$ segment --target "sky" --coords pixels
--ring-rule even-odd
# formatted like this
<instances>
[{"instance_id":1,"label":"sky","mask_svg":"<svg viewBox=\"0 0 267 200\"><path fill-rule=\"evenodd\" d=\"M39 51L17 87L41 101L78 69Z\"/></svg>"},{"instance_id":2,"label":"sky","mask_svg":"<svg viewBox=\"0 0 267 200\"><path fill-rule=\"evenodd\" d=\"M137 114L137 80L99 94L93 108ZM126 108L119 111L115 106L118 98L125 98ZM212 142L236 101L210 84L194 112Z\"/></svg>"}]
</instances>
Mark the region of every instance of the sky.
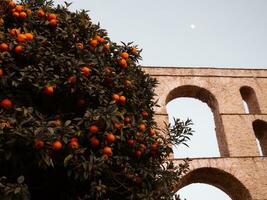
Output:
<instances>
[{"instance_id":1,"label":"sky","mask_svg":"<svg viewBox=\"0 0 267 200\"><path fill-rule=\"evenodd\" d=\"M143 60L139 63L144 66L217 67L246 68L266 68L267 64L267 0L163 0L72 0L73 4L70 8L74 11L83 9L88 10L93 22L97 23L100 22L101 27L107 30L112 41L117 42L133 42L143 49L142 54ZM167 107L170 119L174 116L182 119L191 118L194 123L193 127L195 132L189 144L190 148L181 147L175 151L175 157L182 157L188 156L193 157L215 157L219 156L218 148L214 130L213 116L207 105L197 100L179 98L169 103ZM183 188L179 192L189 200L209 199L224 200L231 200L226 194L208 185L200 184L194 184ZM60 0L56 0L55 3L64 3Z\"/></svg>"}]
</instances>

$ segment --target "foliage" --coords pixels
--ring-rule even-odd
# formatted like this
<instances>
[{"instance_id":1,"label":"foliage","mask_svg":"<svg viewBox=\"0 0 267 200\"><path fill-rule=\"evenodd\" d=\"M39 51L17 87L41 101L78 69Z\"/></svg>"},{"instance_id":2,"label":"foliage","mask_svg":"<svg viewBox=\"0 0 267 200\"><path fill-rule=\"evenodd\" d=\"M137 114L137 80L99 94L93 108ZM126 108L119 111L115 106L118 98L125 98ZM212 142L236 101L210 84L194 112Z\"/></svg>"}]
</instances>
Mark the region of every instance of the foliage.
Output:
<instances>
[{"instance_id":1,"label":"foliage","mask_svg":"<svg viewBox=\"0 0 267 200\"><path fill-rule=\"evenodd\" d=\"M86 11L70 12L67 6L53 7L53 1L35 0L24 0L18 4L12 1L0 0L0 178L0 199L127 199L171 199L173 195L172 189L183 173L189 169L187 160L176 167L168 158L172 152L170 145L182 143L192 131L188 127L191 123L181 124L178 120L173 128L168 126L163 136L158 129L153 117L156 104L153 100L155 95L154 91L157 81L143 72L138 64L141 50L131 43L118 45L110 40L105 30L92 23Z\"/></svg>"}]
</instances>

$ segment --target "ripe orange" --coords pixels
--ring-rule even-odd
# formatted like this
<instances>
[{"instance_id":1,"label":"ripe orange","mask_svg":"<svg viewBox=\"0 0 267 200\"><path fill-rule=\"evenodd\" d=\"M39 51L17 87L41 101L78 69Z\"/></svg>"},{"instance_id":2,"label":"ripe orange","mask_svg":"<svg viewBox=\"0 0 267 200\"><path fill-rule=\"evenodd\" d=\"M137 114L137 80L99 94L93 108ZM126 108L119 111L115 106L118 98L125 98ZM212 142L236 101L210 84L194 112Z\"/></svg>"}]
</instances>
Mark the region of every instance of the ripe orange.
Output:
<instances>
[{"instance_id":1,"label":"ripe orange","mask_svg":"<svg viewBox=\"0 0 267 200\"><path fill-rule=\"evenodd\" d=\"M119 60L119 65L123 68L127 68L128 65L126 60L122 58L122 59Z\"/></svg>"},{"instance_id":2,"label":"ripe orange","mask_svg":"<svg viewBox=\"0 0 267 200\"><path fill-rule=\"evenodd\" d=\"M33 34L31 33L25 33L25 36L27 40L33 40Z\"/></svg>"},{"instance_id":3,"label":"ripe orange","mask_svg":"<svg viewBox=\"0 0 267 200\"><path fill-rule=\"evenodd\" d=\"M54 93L54 87L52 86L48 86L44 87L43 93L44 91L44 93L49 95Z\"/></svg>"},{"instance_id":4,"label":"ripe orange","mask_svg":"<svg viewBox=\"0 0 267 200\"><path fill-rule=\"evenodd\" d=\"M32 14L32 10L31 9L27 9L26 11L28 15L31 15Z\"/></svg>"},{"instance_id":5,"label":"ripe orange","mask_svg":"<svg viewBox=\"0 0 267 200\"><path fill-rule=\"evenodd\" d=\"M34 145L37 150L39 150L43 148L45 143L43 142L45 141L40 140L36 140L35 143L35 145Z\"/></svg>"},{"instance_id":6,"label":"ripe orange","mask_svg":"<svg viewBox=\"0 0 267 200\"><path fill-rule=\"evenodd\" d=\"M20 34L20 30L15 28L14 28L10 30L9 33L11 36L18 36Z\"/></svg>"},{"instance_id":7,"label":"ripe orange","mask_svg":"<svg viewBox=\"0 0 267 200\"><path fill-rule=\"evenodd\" d=\"M78 141L72 140L71 140L68 145L69 148L72 149L76 149L80 146L79 145Z\"/></svg>"},{"instance_id":8,"label":"ripe orange","mask_svg":"<svg viewBox=\"0 0 267 200\"><path fill-rule=\"evenodd\" d=\"M53 19L49 21L49 24L53 27L57 26L57 20L55 19Z\"/></svg>"},{"instance_id":9,"label":"ripe orange","mask_svg":"<svg viewBox=\"0 0 267 200\"><path fill-rule=\"evenodd\" d=\"M136 157L140 157L142 154L143 153L139 150L136 150L135 155Z\"/></svg>"},{"instance_id":10,"label":"ripe orange","mask_svg":"<svg viewBox=\"0 0 267 200\"><path fill-rule=\"evenodd\" d=\"M148 115L148 112L144 111L143 110L141 114L144 118L148 117L149 113Z\"/></svg>"},{"instance_id":11,"label":"ripe orange","mask_svg":"<svg viewBox=\"0 0 267 200\"><path fill-rule=\"evenodd\" d=\"M5 108L8 108L12 106L13 105L11 100L9 99L3 99L0 103L1 106Z\"/></svg>"},{"instance_id":12,"label":"ripe orange","mask_svg":"<svg viewBox=\"0 0 267 200\"><path fill-rule=\"evenodd\" d=\"M8 51L9 49L9 45L5 43L1 43L0 46L0 50L3 51Z\"/></svg>"},{"instance_id":13,"label":"ripe orange","mask_svg":"<svg viewBox=\"0 0 267 200\"><path fill-rule=\"evenodd\" d=\"M136 142L132 139L130 139L126 142L131 146L133 146L135 143Z\"/></svg>"},{"instance_id":14,"label":"ripe orange","mask_svg":"<svg viewBox=\"0 0 267 200\"><path fill-rule=\"evenodd\" d=\"M83 75L88 76L90 74L91 70L89 67L83 67L80 69Z\"/></svg>"},{"instance_id":15,"label":"ripe orange","mask_svg":"<svg viewBox=\"0 0 267 200\"><path fill-rule=\"evenodd\" d=\"M16 3L12 1L11 0L8 4L9 7L14 8L16 5Z\"/></svg>"},{"instance_id":16,"label":"ripe orange","mask_svg":"<svg viewBox=\"0 0 267 200\"><path fill-rule=\"evenodd\" d=\"M72 137L70 140L70 142L74 142L72 141L78 142L78 139L76 137Z\"/></svg>"},{"instance_id":17,"label":"ripe orange","mask_svg":"<svg viewBox=\"0 0 267 200\"><path fill-rule=\"evenodd\" d=\"M24 12L20 12L19 15L20 18L26 18L27 17L27 13L23 11Z\"/></svg>"},{"instance_id":18,"label":"ripe orange","mask_svg":"<svg viewBox=\"0 0 267 200\"><path fill-rule=\"evenodd\" d=\"M119 101L121 104L125 104L126 102L126 97L125 96L121 96L119 97Z\"/></svg>"},{"instance_id":19,"label":"ripe orange","mask_svg":"<svg viewBox=\"0 0 267 200\"><path fill-rule=\"evenodd\" d=\"M79 49L83 49L84 48L83 43L76 43L76 48Z\"/></svg>"},{"instance_id":20,"label":"ripe orange","mask_svg":"<svg viewBox=\"0 0 267 200\"><path fill-rule=\"evenodd\" d=\"M77 80L76 76L70 76L68 79L68 83L72 84L72 85L76 83L77 81Z\"/></svg>"},{"instance_id":21,"label":"ripe orange","mask_svg":"<svg viewBox=\"0 0 267 200\"><path fill-rule=\"evenodd\" d=\"M109 50L110 48L110 46L106 44L105 43L104 48L105 50Z\"/></svg>"},{"instance_id":22,"label":"ripe orange","mask_svg":"<svg viewBox=\"0 0 267 200\"><path fill-rule=\"evenodd\" d=\"M0 68L0 77L2 77L4 73L3 74L3 69Z\"/></svg>"},{"instance_id":23,"label":"ripe orange","mask_svg":"<svg viewBox=\"0 0 267 200\"><path fill-rule=\"evenodd\" d=\"M115 123L114 126L114 128L119 129L120 129L124 126L123 125L122 123Z\"/></svg>"},{"instance_id":24,"label":"ripe orange","mask_svg":"<svg viewBox=\"0 0 267 200\"><path fill-rule=\"evenodd\" d=\"M151 149L153 150L157 150L158 146L158 144L159 143L155 142L151 145Z\"/></svg>"},{"instance_id":25,"label":"ripe orange","mask_svg":"<svg viewBox=\"0 0 267 200\"><path fill-rule=\"evenodd\" d=\"M91 133L96 133L100 130L99 129L96 125L91 125L90 127L89 125L88 131Z\"/></svg>"},{"instance_id":26,"label":"ripe orange","mask_svg":"<svg viewBox=\"0 0 267 200\"><path fill-rule=\"evenodd\" d=\"M156 133L155 129L151 128L149 134L150 136L154 136Z\"/></svg>"},{"instance_id":27,"label":"ripe orange","mask_svg":"<svg viewBox=\"0 0 267 200\"><path fill-rule=\"evenodd\" d=\"M21 45L17 45L19 46L16 46L14 50L16 54L17 53L18 54L22 52L23 51L23 47Z\"/></svg>"},{"instance_id":28,"label":"ripe orange","mask_svg":"<svg viewBox=\"0 0 267 200\"><path fill-rule=\"evenodd\" d=\"M15 17L19 17L19 12L14 12L11 14Z\"/></svg>"},{"instance_id":29,"label":"ripe orange","mask_svg":"<svg viewBox=\"0 0 267 200\"><path fill-rule=\"evenodd\" d=\"M53 149L57 151L61 149L62 149L62 144L58 139L56 142L55 140L52 144Z\"/></svg>"},{"instance_id":30,"label":"ripe orange","mask_svg":"<svg viewBox=\"0 0 267 200\"><path fill-rule=\"evenodd\" d=\"M17 39L18 42L23 42L27 39L25 34L18 34Z\"/></svg>"},{"instance_id":31,"label":"ripe orange","mask_svg":"<svg viewBox=\"0 0 267 200\"><path fill-rule=\"evenodd\" d=\"M142 132L144 132L146 128L146 125L143 123L142 122L139 126L139 130Z\"/></svg>"},{"instance_id":32,"label":"ripe orange","mask_svg":"<svg viewBox=\"0 0 267 200\"><path fill-rule=\"evenodd\" d=\"M20 12L22 12L23 8L23 6L22 5L18 5L15 7L15 11Z\"/></svg>"},{"instance_id":33,"label":"ripe orange","mask_svg":"<svg viewBox=\"0 0 267 200\"><path fill-rule=\"evenodd\" d=\"M107 142L114 142L116 138L115 137L113 133L109 133L106 137L107 138L105 138Z\"/></svg>"},{"instance_id":34,"label":"ripe orange","mask_svg":"<svg viewBox=\"0 0 267 200\"><path fill-rule=\"evenodd\" d=\"M120 100L120 96L117 94L113 94L112 96L112 100L116 101L116 102Z\"/></svg>"},{"instance_id":35,"label":"ripe orange","mask_svg":"<svg viewBox=\"0 0 267 200\"><path fill-rule=\"evenodd\" d=\"M90 39L89 41L89 45L92 47L96 47L98 44L98 40L94 39Z\"/></svg>"},{"instance_id":36,"label":"ripe orange","mask_svg":"<svg viewBox=\"0 0 267 200\"><path fill-rule=\"evenodd\" d=\"M95 36L95 38L94 39L100 42L101 38L100 36Z\"/></svg>"},{"instance_id":37,"label":"ripe orange","mask_svg":"<svg viewBox=\"0 0 267 200\"><path fill-rule=\"evenodd\" d=\"M125 117L124 120L125 123L130 123L130 121L131 121L129 117Z\"/></svg>"},{"instance_id":38,"label":"ripe orange","mask_svg":"<svg viewBox=\"0 0 267 200\"><path fill-rule=\"evenodd\" d=\"M126 59L128 59L129 55L127 52L123 52L122 54L121 52L121 58Z\"/></svg>"},{"instance_id":39,"label":"ripe orange","mask_svg":"<svg viewBox=\"0 0 267 200\"><path fill-rule=\"evenodd\" d=\"M107 146L105 147L104 147L102 151L104 153L102 154L108 155L108 156L112 154L112 148Z\"/></svg>"},{"instance_id":40,"label":"ripe orange","mask_svg":"<svg viewBox=\"0 0 267 200\"><path fill-rule=\"evenodd\" d=\"M142 144L140 144L140 149L142 152L146 150L146 145Z\"/></svg>"},{"instance_id":41,"label":"ripe orange","mask_svg":"<svg viewBox=\"0 0 267 200\"><path fill-rule=\"evenodd\" d=\"M44 17L45 16L45 12L41 9L40 8L37 12L38 17Z\"/></svg>"},{"instance_id":42,"label":"ripe orange","mask_svg":"<svg viewBox=\"0 0 267 200\"><path fill-rule=\"evenodd\" d=\"M126 87L130 87L132 84L130 80L125 80L124 83L125 88Z\"/></svg>"},{"instance_id":43,"label":"ripe orange","mask_svg":"<svg viewBox=\"0 0 267 200\"><path fill-rule=\"evenodd\" d=\"M133 47L132 49L131 47L131 53L133 54L137 54L137 48Z\"/></svg>"},{"instance_id":44,"label":"ripe orange","mask_svg":"<svg viewBox=\"0 0 267 200\"><path fill-rule=\"evenodd\" d=\"M48 13L48 21L50 21L54 19L57 19L57 15L53 13Z\"/></svg>"},{"instance_id":45,"label":"ripe orange","mask_svg":"<svg viewBox=\"0 0 267 200\"><path fill-rule=\"evenodd\" d=\"M92 147L98 147L100 143L98 139L96 137L92 137L94 138L91 138L90 142Z\"/></svg>"},{"instance_id":46,"label":"ripe orange","mask_svg":"<svg viewBox=\"0 0 267 200\"><path fill-rule=\"evenodd\" d=\"M106 40L104 38L100 38L99 41L100 43L104 43Z\"/></svg>"}]
</instances>

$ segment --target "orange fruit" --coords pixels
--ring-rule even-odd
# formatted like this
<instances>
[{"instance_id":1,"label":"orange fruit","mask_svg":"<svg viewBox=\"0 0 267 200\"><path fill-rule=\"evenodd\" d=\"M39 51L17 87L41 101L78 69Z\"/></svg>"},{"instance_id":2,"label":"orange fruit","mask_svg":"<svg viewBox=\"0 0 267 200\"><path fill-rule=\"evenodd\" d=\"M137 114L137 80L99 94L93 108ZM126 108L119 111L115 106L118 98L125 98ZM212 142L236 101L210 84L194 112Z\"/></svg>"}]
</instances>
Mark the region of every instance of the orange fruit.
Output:
<instances>
[{"instance_id":1,"label":"orange fruit","mask_svg":"<svg viewBox=\"0 0 267 200\"><path fill-rule=\"evenodd\" d=\"M8 108L12 106L13 104L11 100L9 99L3 99L0 103L1 106L5 108Z\"/></svg>"},{"instance_id":2,"label":"orange fruit","mask_svg":"<svg viewBox=\"0 0 267 200\"><path fill-rule=\"evenodd\" d=\"M57 19L57 15L53 13L48 13L48 21L54 20Z\"/></svg>"},{"instance_id":3,"label":"orange fruit","mask_svg":"<svg viewBox=\"0 0 267 200\"><path fill-rule=\"evenodd\" d=\"M124 120L125 123L130 123L130 121L131 121L129 117L125 117Z\"/></svg>"},{"instance_id":4,"label":"orange fruit","mask_svg":"<svg viewBox=\"0 0 267 200\"><path fill-rule=\"evenodd\" d=\"M54 89L53 86L48 86L44 87L43 93L44 91L44 93L49 95L54 93Z\"/></svg>"},{"instance_id":5,"label":"orange fruit","mask_svg":"<svg viewBox=\"0 0 267 200\"><path fill-rule=\"evenodd\" d=\"M100 38L99 41L100 43L104 43L106 40L104 38Z\"/></svg>"},{"instance_id":6,"label":"orange fruit","mask_svg":"<svg viewBox=\"0 0 267 200\"><path fill-rule=\"evenodd\" d=\"M73 149L77 149L79 146L79 145L78 141L74 140L71 140L68 145L69 148ZM77 138L76 137L76 139L77 139Z\"/></svg>"},{"instance_id":7,"label":"orange fruit","mask_svg":"<svg viewBox=\"0 0 267 200\"><path fill-rule=\"evenodd\" d=\"M77 81L77 80L76 76L70 76L68 79L68 83L72 84L72 85L76 83Z\"/></svg>"},{"instance_id":8,"label":"orange fruit","mask_svg":"<svg viewBox=\"0 0 267 200\"><path fill-rule=\"evenodd\" d=\"M112 154L112 148L107 146L105 147L104 147L102 151L104 153L102 154L108 155L108 156Z\"/></svg>"},{"instance_id":9,"label":"orange fruit","mask_svg":"<svg viewBox=\"0 0 267 200\"><path fill-rule=\"evenodd\" d=\"M95 38L94 39L100 42L101 38L100 36L95 36Z\"/></svg>"},{"instance_id":10,"label":"orange fruit","mask_svg":"<svg viewBox=\"0 0 267 200\"><path fill-rule=\"evenodd\" d=\"M131 146L133 146L135 143L136 142L132 139L130 139L126 142Z\"/></svg>"},{"instance_id":11,"label":"orange fruit","mask_svg":"<svg viewBox=\"0 0 267 200\"><path fill-rule=\"evenodd\" d=\"M159 143L155 142L151 145L151 149L153 150L157 150L158 146L158 144Z\"/></svg>"},{"instance_id":12,"label":"orange fruit","mask_svg":"<svg viewBox=\"0 0 267 200\"><path fill-rule=\"evenodd\" d=\"M121 52L121 58L126 59L128 59L129 55L127 52L123 52L122 54Z\"/></svg>"},{"instance_id":13,"label":"orange fruit","mask_svg":"<svg viewBox=\"0 0 267 200\"><path fill-rule=\"evenodd\" d=\"M44 141L40 140L36 140L34 145L37 150L39 150L43 148L45 144Z\"/></svg>"},{"instance_id":14,"label":"orange fruit","mask_svg":"<svg viewBox=\"0 0 267 200\"><path fill-rule=\"evenodd\" d=\"M94 39L90 39L89 41L89 45L92 47L96 47L98 44L98 40Z\"/></svg>"},{"instance_id":15,"label":"orange fruit","mask_svg":"<svg viewBox=\"0 0 267 200\"><path fill-rule=\"evenodd\" d=\"M114 142L116 138L113 133L109 133L106 137L107 138L105 138L107 142Z\"/></svg>"},{"instance_id":16,"label":"orange fruit","mask_svg":"<svg viewBox=\"0 0 267 200\"><path fill-rule=\"evenodd\" d=\"M117 94L113 94L112 96L112 100L116 101L116 102L120 100L120 96Z\"/></svg>"},{"instance_id":17,"label":"orange fruit","mask_svg":"<svg viewBox=\"0 0 267 200\"><path fill-rule=\"evenodd\" d=\"M25 36L27 40L33 40L33 34L31 33L25 33Z\"/></svg>"},{"instance_id":18,"label":"orange fruit","mask_svg":"<svg viewBox=\"0 0 267 200\"><path fill-rule=\"evenodd\" d=\"M4 76L3 75L3 69L0 68L0 77Z\"/></svg>"},{"instance_id":19,"label":"orange fruit","mask_svg":"<svg viewBox=\"0 0 267 200\"><path fill-rule=\"evenodd\" d=\"M115 123L114 126L114 128L119 129L120 129L124 126L123 125L122 123Z\"/></svg>"},{"instance_id":20,"label":"orange fruit","mask_svg":"<svg viewBox=\"0 0 267 200\"><path fill-rule=\"evenodd\" d=\"M57 20L55 19L53 19L49 21L49 24L53 27L57 26Z\"/></svg>"},{"instance_id":21,"label":"orange fruit","mask_svg":"<svg viewBox=\"0 0 267 200\"><path fill-rule=\"evenodd\" d=\"M12 1L11 0L8 4L9 7L14 8L16 5L16 3Z\"/></svg>"},{"instance_id":22,"label":"orange fruit","mask_svg":"<svg viewBox=\"0 0 267 200\"><path fill-rule=\"evenodd\" d=\"M105 43L104 48L105 50L109 50L110 48L110 46L106 44Z\"/></svg>"},{"instance_id":23,"label":"orange fruit","mask_svg":"<svg viewBox=\"0 0 267 200\"><path fill-rule=\"evenodd\" d=\"M3 51L8 51L9 49L9 45L5 43L1 43L0 46L0 50Z\"/></svg>"},{"instance_id":24,"label":"orange fruit","mask_svg":"<svg viewBox=\"0 0 267 200\"><path fill-rule=\"evenodd\" d=\"M23 51L23 47L21 45L17 45L19 46L16 46L14 50L15 50L15 53L19 53L18 54L22 52Z\"/></svg>"},{"instance_id":25,"label":"orange fruit","mask_svg":"<svg viewBox=\"0 0 267 200\"><path fill-rule=\"evenodd\" d=\"M132 49L131 47L131 53L133 54L137 54L137 48L133 47Z\"/></svg>"},{"instance_id":26,"label":"orange fruit","mask_svg":"<svg viewBox=\"0 0 267 200\"><path fill-rule=\"evenodd\" d=\"M155 129L151 128L149 134L150 136L154 136L156 133Z\"/></svg>"},{"instance_id":27,"label":"orange fruit","mask_svg":"<svg viewBox=\"0 0 267 200\"><path fill-rule=\"evenodd\" d=\"M119 60L119 65L123 68L127 68L128 65L126 60L122 58L122 59Z\"/></svg>"},{"instance_id":28,"label":"orange fruit","mask_svg":"<svg viewBox=\"0 0 267 200\"><path fill-rule=\"evenodd\" d=\"M146 128L146 125L143 123L142 122L139 126L139 130L142 132L144 132Z\"/></svg>"},{"instance_id":29,"label":"orange fruit","mask_svg":"<svg viewBox=\"0 0 267 200\"><path fill-rule=\"evenodd\" d=\"M130 80L125 80L124 83L125 88L126 87L130 87L132 84Z\"/></svg>"},{"instance_id":30,"label":"orange fruit","mask_svg":"<svg viewBox=\"0 0 267 200\"><path fill-rule=\"evenodd\" d=\"M78 142L78 139L76 137L72 137L70 140L70 142L74 142L72 141Z\"/></svg>"},{"instance_id":31,"label":"orange fruit","mask_svg":"<svg viewBox=\"0 0 267 200\"><path fill-rule=\"evenodd\" d=\"M45 12L41 9L40 8L37 12L38 17L44 17L45 16Z\"/></svg>"},{"instance_id":32,"label":"orange fruit","mask_svg":"<svg viewBox=\"0 0 267 200\"><path fill-rule=\"evenodd\" d=\"M100 142L99 141L96 137L92 137L94 138L91 138L90 143L92 147L96 147L99 146Z\"/></svg>"},{"instance_id":33,"label":"orange fruit","mask_svg":"<svg viewBox=\"0 0 267 200\"><path fill-rule=\"evenodd\" d=\"M13 12L12 16L13 15L15 17L19 17L19 13L17 12Z\"/></svg>"},{"instance_id":34,"label":"orange fruit","mask_svg":"<svg viewBox=\"0 0 267 200\"><path fill-rule=\"evenodd\" d=\"M135 152L135 156L138 157L140 157L142 154L141 150L136 150Z\"/></svg>"},{"instance_id":35,"label":"orange fruit","mask_svg":"<svg viewBox=\"0 0 267 200\"><path fill-rule=\"evenodd\" d=\"M23 11L24 12L20 12L19 15L20 18L26 18L27 17L27 13Z\"/></svg>"},{"instance_id":36,"label":"orange fruit","mask_svg":"<svg viewBox=\"0 0 267 200\"><path fill-rule=\"evenodd\" d=\"M125 104L126 102L126 97L125 96L121 96L119 97L119 101L121 104Z\"/></svg>"},{"instance_id":37,"label":"orange fruit","mask_svg":"<svg viewBox=\"0 0 267 200\"><path fill-rule=\"evenodd\" d=\"M17 39L18 42L23 42L27 39L25 34L18 34Z\"/></svg>"},{"instance_id":38,"label":"orange fruit","mask_svg":"<svg viewBox=\"0 0 267 200\"><path fill-rule=\"evenodd\" d=\"M79 49L83 49L84 48L83 43L76 43L76 48Z\"/></svg>"},{"instance_id":39,"label":"orange fruit","mask_svg":"<svg viewBox=\"0 0 267 200\"><path fill-rule=\"evenodd\" d=\"M141 114L144 118L148 117L149 113L148 115L148 112L144 111L143 110Z\"/></svg>"},{"instance_id":40,"label":"orange fruit","mask_svg":"<svg viewBox=\"0 0 267 200\"><path fill-rule=\"evenodd\" d=\"M57 151L61 149L62 149L62 144L58 139L56 142L55 140L52 144L52 148Z\"/></svg>"},{"instance_id":41,"label":"orange fruit","mask_svg":"<svg viewBox=\"0 0 267 200\"><path fill-rule=\"evenodd\" d=\"M88 129L89 132L92 133L96 133L100 130L99 129L96 125L91 125Z\"/></svg>"},{"instance_id":42,"label":"orange fruit","mask_svg":"<svg viewBox=\"0 0 267 200\"><path fill-rule=\"evenodd\" d=\"M9 33L11 36L18 36L20 34L20 30L15 28L14 28L10 30Z\"/></svg>"},{"instance_id":43,"label":"orange fruit","mask_svg":"<svg viewBox=\"0 0 267 200\"><path fill-rule=\"evenodd\" d=\"M22 5L18 5L15 7L15 11L18 12L22 12L23 10L23 6Z\"/></svg>"},{"instance_id":44,"label":"orange fruit","mask_svg":"<svg viewBox=\"0 0 267 200\"><path fill-rule=\"evenodd\" d=\"M146 146L144 144L140 144L140 149L142 152L146 150Z\"/></svg>"},{"instance_id":45,"label":"orange fruit","mask_svg":"<svg viewBox=\"0 0 267 200\"><path fill-rule=\"evenodd\" d=\"M82 74L86 76L88 76L90 74L91 70L89 67L82 67L81 70Z\"/></svg>"},{"instance_id":46,"label":"orange fruit","mask_svg":"<svg viewBox=\"0 0 267 200\"><path fill-rule=\"evenodd\" d=\"M30 15L32 14L32 10L31 9L27 9L26 12L29 16Z\"/></svg>"}]
</instances>

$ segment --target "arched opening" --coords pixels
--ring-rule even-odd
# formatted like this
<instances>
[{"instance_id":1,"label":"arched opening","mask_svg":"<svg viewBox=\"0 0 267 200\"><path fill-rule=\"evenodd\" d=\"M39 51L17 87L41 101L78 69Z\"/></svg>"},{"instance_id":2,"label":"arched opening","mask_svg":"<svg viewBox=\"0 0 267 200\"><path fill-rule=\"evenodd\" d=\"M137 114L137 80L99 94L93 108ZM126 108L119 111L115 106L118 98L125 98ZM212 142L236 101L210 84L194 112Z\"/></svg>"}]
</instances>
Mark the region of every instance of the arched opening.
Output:
<instances>
[{"instance_id":1,"label":"arched opening","mask_svg":"<svg viewBox=\"0 0 267 200\"><path fill-rule=\"evenodd\" d=\"M260 108L257 100L255 90L254 92L253 88L246 86L244 86L240 88L240 93L243 100L243 102L245 113L255 114L259 114L260 112Z\"/></svg>"},{"instance_id":2,"label":"arched opening","mask_svg":"<svg viewBox=\"0 0 267 200\"><path fill-rule=\"evenodd\" d=\"M203 168L199 168L194 170L190 172L182 178L177 186L177 192L179 195L179 190L188 185L196 183L202 183L211 185L218 188L225 193L233 200L252 200L252 198L247 188L235 177L231 174L222 170L215 168L205 167Z\"/></svg>"},{"instance_id":3,"label":"arched opening","mask_svg":"<svg viewBox=\"0 0 267 200\"><path fill-rule=\"evenodd\" d=\"M212 111L215 125L215 130L220 153L220 155L224 157L228 157L229 156L229 152L227 146L226 140L222 123L222 120L219 112L219 108L218 103L216 99L213 94L208 91L207 89L196 86L190 85L184 85L176 88L169 92L166 99L166 105L171 101L177 98L184 97L188 97L197 99L207 104L211 110ZM190 109L190 107L185 107L185 109Z\"/></svg>"},{"instance_id":4,"label":"arched opening","mask_svg":"<svg viewBox=\"0 0 267 200\"><path fill-rule=\"evenodd\" d=\"M266 156L267 154L267 123L265 121L259 120L255 120L253 123L253 128L256 138L258 146L259 151L261 156Z\"/></svg>"},{"instance_id":5,"label":"arched opening","mask_svg":"<svg viewBox=\"0 0 267 200\"><path fill-rule=\"evenodd\" d=\"M182 200L186 198L186 199L191 200L209 199L224 200L233 200L227 194L218 188L208 184L198 183L194 183L184 187L179 190L178 194Z\"/></svg>"},{"instance_id":6,"label":"arched opening","mask_svg":"<svg viewBox=\"0 0 267 200\"><path fill-rule=\"evenodd\" d=\"M189 118L193 121L192 129L195 131L193 135L187 143L188 147L184 145L180 145L174 148L174 158L183 158L188 157L192 158L207 157L219 157L220 155L218 144L215 131L215 126L213 114L211 110L207 104L199 100L194 98L181 97L173 100L168 103L166 107L169 118L171 124L173 121L173 117L178 118L184 121Z\"/></svg>"}]
</instances>

